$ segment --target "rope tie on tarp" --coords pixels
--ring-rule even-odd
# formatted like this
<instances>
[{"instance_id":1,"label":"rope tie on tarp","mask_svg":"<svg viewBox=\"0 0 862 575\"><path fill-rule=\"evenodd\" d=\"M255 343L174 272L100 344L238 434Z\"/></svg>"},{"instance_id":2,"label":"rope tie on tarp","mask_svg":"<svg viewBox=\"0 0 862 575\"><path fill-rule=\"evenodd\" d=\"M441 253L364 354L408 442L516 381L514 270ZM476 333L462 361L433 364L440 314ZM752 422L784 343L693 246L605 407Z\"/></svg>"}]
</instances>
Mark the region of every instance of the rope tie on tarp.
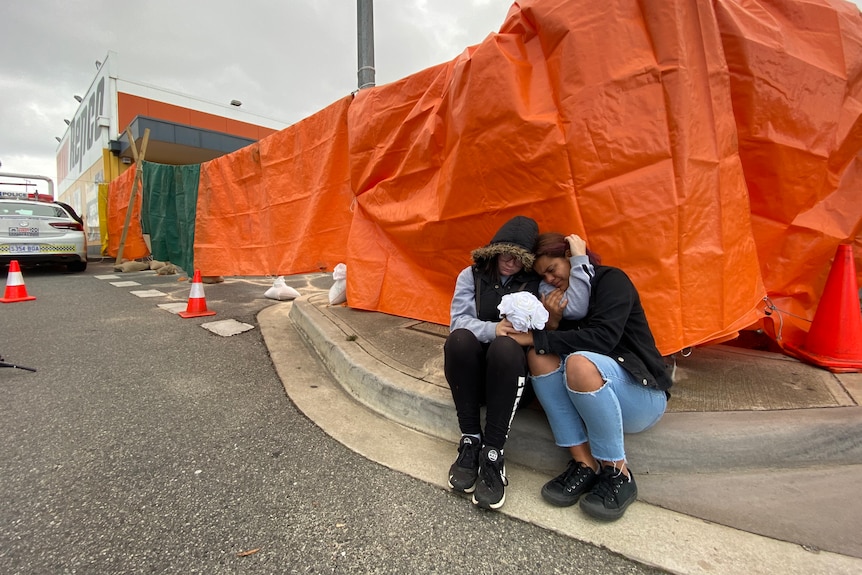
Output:
<instances>
[{"instance_id":1,"label":"rope tie on tarp","mask_svg":"<svg viewBox=\"0 0 862 575\"><path fill-rule=\"evenodd\" d=\"M768 296L764 296L763 298L766 308L764 312L767 317L772 317L773 312L777 312L778 324L778 329L776 333L776 341L779 342L782 340L782 333L784 321L783 319L783 315L790 316L804 321L810 323L813 321L809 319L779 308L774 303Z\"/></svg>"}]
</instances>

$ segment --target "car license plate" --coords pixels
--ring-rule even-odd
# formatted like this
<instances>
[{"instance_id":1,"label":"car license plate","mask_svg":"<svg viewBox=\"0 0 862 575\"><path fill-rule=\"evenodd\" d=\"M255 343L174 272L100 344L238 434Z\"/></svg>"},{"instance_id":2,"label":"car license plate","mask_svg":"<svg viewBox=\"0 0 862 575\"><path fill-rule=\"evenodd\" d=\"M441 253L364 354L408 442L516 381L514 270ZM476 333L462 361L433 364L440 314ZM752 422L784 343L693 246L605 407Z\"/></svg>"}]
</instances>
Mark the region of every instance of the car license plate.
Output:
<instances>
[{"instance_id":1,"label":"car license plate","mask_svg":"<svg viewBox=\"0 0 862 575\"><path fill-rule=\"evenodd\" d=\"M8 232L10 237L39 237L39 227L9 227Z\"/></svg>"},{"instance_id":2,"label":"car license plate","mask_svg":"<svg viewBox=\"0 0 862 575\"><path fill-rule=\"evenodd\" d=\"M41 245L37 244L27 245L28 244L22 245L13 244L9 245L9 254L21 254L36 253L40 253L41 249Z\"/></svg>"}]
</instances>

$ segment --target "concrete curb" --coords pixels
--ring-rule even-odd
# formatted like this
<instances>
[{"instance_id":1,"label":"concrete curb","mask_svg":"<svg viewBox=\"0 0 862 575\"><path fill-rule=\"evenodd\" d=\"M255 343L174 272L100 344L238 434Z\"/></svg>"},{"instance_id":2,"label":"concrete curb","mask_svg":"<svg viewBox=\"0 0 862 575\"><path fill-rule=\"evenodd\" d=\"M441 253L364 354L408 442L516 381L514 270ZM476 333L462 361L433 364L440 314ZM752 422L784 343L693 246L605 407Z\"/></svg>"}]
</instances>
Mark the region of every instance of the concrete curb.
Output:
<instances>
[{"instance_id":1,"label":"concrete curb","mask_svg":"<svg viewBox=\"0 0 862 575\"><path fill-rule=\"evenodd\" d=\"M461 435L452 417L454 407L451 398L440 388L422 383L415 378L376 360L363 347L364 342L361 336L344 331L323 314L306 296L294 300L289 319L319 355L321 360L335 378L356 400L402 425L433 435L456 438Z\"/></svg>"},{"instance_id":2,"label":"concrete curb","mask_svg":"<svg viewBox=\"0 0 862 575\"><path fill-rule=\"evenodd\" d=\"M508 466L511 485L502 513L592 544L603 547L646 565L655 566L673 573L700 575L734 575L744 572L754 575L780 573L791 575L848 575L862 572L862 560L832 553L806 551L801 546L747 533L637 501L620 521L611 524L597 523L575 510L550 507L541 500L539 491L548 476L514 463ZM326 365L343 361L323 356L335 352L337 339L318 349L291 320L301 320L306 330L312 332L314 317L300 318L308 308L300 301L270 306L259 313L258 318L263 336L287 394L299 409L331 436L356 452L381 464L444 489L446 471L453 452L454 440L448 441L403 426L358 402L335 381L340 376L325 377L322 372L318 375L319 386L295 385L290 375L300 362L297 350L310 345ZM361 369L358 361L349 368L341 366L340 373ZM422 459L411 456L417 451L426 455ZM325 321L320 330L329 330Z\"/></svg>"},{"instance_id":3,"label":"concrete curb","mask_svg":"<svg viewBox=\"0 0 862 575\"><path fill-rule=\"evenodd\" d=\"M696 413L667 413L658 425L646 433L626 436L628 457L632 467L642 473L658 474L688 472L709 473L759 469L793 469L820 465L826 450L830 455L830 463L837 465L862 464L862 407L806 408L804 417L800 417L799 410ZM453 403L448 391L421 381L383 362L364 347L363 336L345 331L304 296L294 301L289 317L337 380L355 399L401 425L454 442L460 437ZM506 450L508 459L536 469L554 474L564 467L569 457L564 450L555 446L550 429L542 413L526 408L515 417Z\"/></svg>"},{"instance_id":4,"label":"concrete curb","mask_svg":"<svg viewBox=\"0 0 862 575\"><path fill-rule=\"evenodd\" d=\"M449 391L425 383L376 359L364 349L362 338L347 341L353 334L346 332L333 322L305 297L295 300L290 313L290 319L306 340L318 352L320 359L346 391L358 401L369 408L402 425L456 444L460 437L454 405ZM508 460L549 473L556 473L566 465L568 458L566 451L555 446L547 421L541 413L525 408L515 417L506 450Z\"/></svg>"}]
</instances>

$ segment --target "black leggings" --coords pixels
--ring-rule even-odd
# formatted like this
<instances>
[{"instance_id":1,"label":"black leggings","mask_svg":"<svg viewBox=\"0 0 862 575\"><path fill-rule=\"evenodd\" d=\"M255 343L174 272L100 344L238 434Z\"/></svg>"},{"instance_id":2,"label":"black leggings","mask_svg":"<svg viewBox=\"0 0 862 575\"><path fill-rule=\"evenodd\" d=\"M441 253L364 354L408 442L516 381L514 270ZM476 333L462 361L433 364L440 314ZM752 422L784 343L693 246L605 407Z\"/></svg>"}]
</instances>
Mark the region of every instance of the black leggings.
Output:
<instances>
[{"instance_id":1,"label":"black leggings","mask_svg":"<svg viewBox=\"0 0 862 575\"><path fill-rule=\"evenodd\" d=\"M463 434L481 434L480 407L486 405L486 424L483 439L485 444L502 449L506 440L514 414L520 402L526 382L528 371L525 349L509 337L498 337L488 344L480 343L472 332L466 329L457 329L448 336L444 346L444 371L451 390L456 409L460 429Z\"/></svg>"}]
</instances>

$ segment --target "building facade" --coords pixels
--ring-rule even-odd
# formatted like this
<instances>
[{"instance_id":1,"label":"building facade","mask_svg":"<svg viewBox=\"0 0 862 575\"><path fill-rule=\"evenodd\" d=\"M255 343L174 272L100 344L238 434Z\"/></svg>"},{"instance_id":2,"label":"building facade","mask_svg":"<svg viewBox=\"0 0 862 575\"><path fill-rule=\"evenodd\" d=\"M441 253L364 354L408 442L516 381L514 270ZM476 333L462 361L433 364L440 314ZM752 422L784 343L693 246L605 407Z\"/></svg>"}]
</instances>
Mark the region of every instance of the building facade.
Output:
<instances>
[{"instance_id":1,"label":"building facade","mask_svg":"<svg viewBox=\"0 0 862 575\"><path fill-rule=\"evenodd\" d=\"M97 62L97 72L84 97L77 97L79 106L58 145L56 156L57 172L57 199L69 204L84 218L92 256L100 254L104 232L100 216L104 212L107 184L131 166L136 152L146 161L173 165L198 164L242 148L285 127L289 124L244 112L237 101L223 105L122 78L118 74L119 62L116 52L109 52L103 62ZM144 135L150 129L146 149L142 150Z\"/></svg>"}]
</instances>

